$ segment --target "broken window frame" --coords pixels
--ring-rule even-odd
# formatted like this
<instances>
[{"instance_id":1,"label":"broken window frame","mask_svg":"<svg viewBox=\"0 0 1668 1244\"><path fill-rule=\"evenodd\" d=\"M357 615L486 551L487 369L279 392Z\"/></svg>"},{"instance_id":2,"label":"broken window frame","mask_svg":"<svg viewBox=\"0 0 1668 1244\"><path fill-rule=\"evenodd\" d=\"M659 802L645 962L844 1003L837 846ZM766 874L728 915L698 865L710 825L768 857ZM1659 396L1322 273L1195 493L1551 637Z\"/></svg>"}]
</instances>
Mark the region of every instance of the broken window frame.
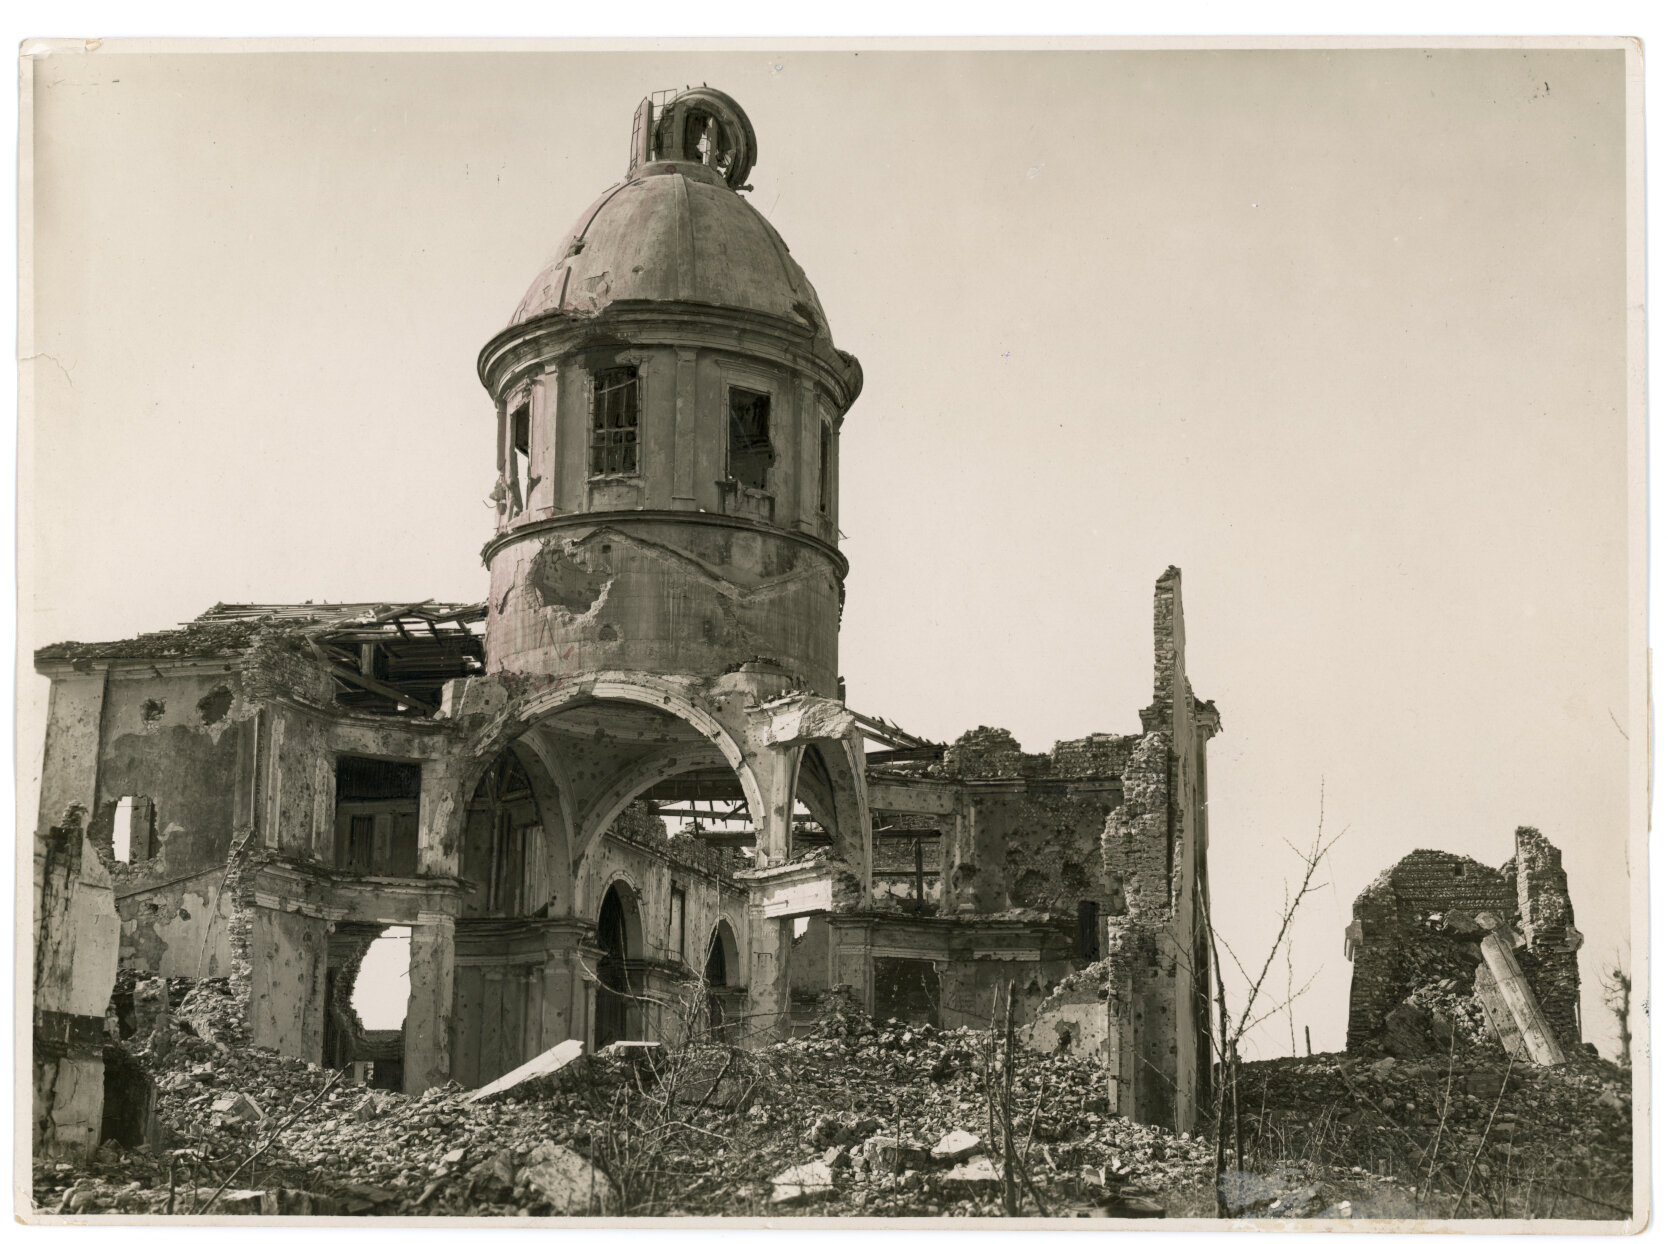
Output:
<instances>
[{"instance_id":1,"label":"broken window frame","mask_svg":"<svg viewBox=\"0 0 1668 1244\"><path fill-rule=\"evenodd\" d=\"M726 388L726 421L727 433L726 474L728 479L739 486L761 492L770 492L770 475L775 466L776 456L771 434L772 393L767 389L754 389L730 383ZM757 470L748 469L745 476L738 467L738 445L749 469L760 463ZM752 409L738 411L738 396ZM757 420L756 426L747 426L744 420Z\"/></svg>"},{"instance_id":2,"label":"broken window frame","mask_svg":"<svg viewBox=\"0 0 1668 1244\"><path fill-rule=\"evenodd\" d=\"M589 479L599 479L640 476L641 472L641 374L636 364L598 369L592 372L591 419L589 445Z\"/></svg>"}]
</instances>

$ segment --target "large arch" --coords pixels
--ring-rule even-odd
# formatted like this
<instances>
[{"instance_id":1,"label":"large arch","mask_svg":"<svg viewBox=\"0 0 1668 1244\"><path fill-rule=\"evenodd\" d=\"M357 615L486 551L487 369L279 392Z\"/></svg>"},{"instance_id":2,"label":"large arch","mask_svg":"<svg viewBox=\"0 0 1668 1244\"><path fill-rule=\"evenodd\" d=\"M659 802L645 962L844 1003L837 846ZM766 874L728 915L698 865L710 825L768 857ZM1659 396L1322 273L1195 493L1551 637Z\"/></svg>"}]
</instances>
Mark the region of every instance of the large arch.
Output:
<instances>
[{"instance_id":1,"label":"large arch","mask_svg":"<svg viewBox=\"0 0 1668 1244\"><path fill-rule=\"evenodd\" d=\"M696 703L679 682L656 676L604 677L563 683L531 696L477 736L468 761L462 767L456 796L439 801L435 841L461 843L470 801L481 779L505 749L515 743L525 755L535 757L555 796L551 808L559 815L569 835L566 852L570 878L578 876L586 851L611 818L593 818L585 829L579 802L562 764L539 733L538 727L570 710L593 704L632 704L675 719L694 730L715 747L739 783L755 826L765 826L767 805L758 777L747 762L741 741L730 727ZM613 816L635 796L614 796ZM653 778L634 793L648 789L658 777ZM619 784L623 790L627 777L621 774ZM644 774L650 773L653 764L644 764ZM585 800L588 811L597 800Z\"/></svg>"},{"instance_id":2,"label":"large arch","mask_svg":"<svg viewBox=\"0 0 1668 1244\"><path fill-rule=\"evenodd\" d=\"M765 803L756 779L747 765L741 743L726 725L695 703L679 685L664 679L642 676L629 680L604 676L587 685L558 688L529 698L516 715L522 725L531 725L542 719L589 701L633 703L679 718L708 738L719 750L740 781L750 809L757 823L763 823Z\"/></svg>"},{"instance_id":3,"label":"large arch","mask_svg":"<svg viewBox=\"0 0 1668 1244\"><path fill-rule=\"evenodd\" d=\"M706 744L689 744L675 747L646 758L622 771L606 789L589 801L582 816L574 855L575 859L582 859L597 835L607 828L624 808L641 795L665 779L710 767L713 759L710 746Z\"/></svg>"}]
</instances>

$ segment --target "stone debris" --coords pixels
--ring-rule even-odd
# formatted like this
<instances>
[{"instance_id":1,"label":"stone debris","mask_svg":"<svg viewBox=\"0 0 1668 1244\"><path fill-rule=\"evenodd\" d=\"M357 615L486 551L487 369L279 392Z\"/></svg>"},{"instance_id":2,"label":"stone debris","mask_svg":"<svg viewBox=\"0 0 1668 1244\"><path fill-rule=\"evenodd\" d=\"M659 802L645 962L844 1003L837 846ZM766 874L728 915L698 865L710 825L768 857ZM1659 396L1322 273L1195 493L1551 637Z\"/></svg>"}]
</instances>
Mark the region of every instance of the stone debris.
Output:
<instances>
[{"instance_id":1,"label":"stone debris","mask_svg":"<svg viewBox=\"0 0 1668 1244\"><path fill-rule=\"evenodd\" d=\"M230 1121L239 1122L259 1123L264 1121L266 1117L265 1113L257 1103L244 1093L233 1093L215 1099L210 1108L212 1113Z\"/></svg>"},{"instance_id":2,"label":"stone debris","mask_svg":"<svg viewBox=\"0 0 1668 1244\"><path fill-rule=\"evenodd\" d=\"M981 1152L984 1143L981 1137L962 1129L955 1129L943 1136L931 1150L931 1156L934 1161L941 1164L954 1164Z\"/></svg>"},{"instance_id":3,"label":"stone debris","mask_svg":"<svg viewBox=\"0 0 1668 1244\"><path fill-rule=\"evenodd\" d=\"M211 1045L179 1019L166 1054L138 1034L126 1044L156 1077L162 1146L101 1147L88 1167L42 1158L34 1166L34 1202L45 1213L165 1215L199 1213L223 1181L235 1178L211 1212L262 1215L586 1216L617 1215L1001 1216L1004 1197L1000 1136L993 1145L983 1076L991 1045L988 1031L930 1029L827 1008L811 1033L754 1051L703 1045L612 1058L581 1056L481 1101L453 1085L410 1096L353 1083L335 1072L247 1046L232 1022L237 1010L219 982L205 983L180 1005L215 1035ZM1613 1067L1589 1059L1554 1068L1524 1067L1484 1050L1448 1060L1327 1055L1244 1065L1240 1099L1257 1104L1244 1121L1251 1170L1234 1194L1240 1216L1294 1218L1417 1216L1416 1183L1373 1166L1404 1135L1436 1148L1439 1168L1459 1182L1476 1154L1476 1182L1519 1170L1624 1205L1631 1176L1627 1136L1628 1086ZM1214 1217L1213 1141L1109 1115L1103 1068L1068 1056L1020 1050L1013 1070L1018 1157L1051 1217ZM1325 1131L1331 1165L1281 1157L1281 1144L1301 1145ZM709 1083L718 1068L736 1096L685 1095L686 1082ZM1572 1198L1555 1204L1561 1217L1618 1217ZM226 1098L253 1104L261 1122L238 1110L214 1110ZM241 1161L283 1127L269 1149L234 1176ZM1030 1192L1020 1189L1020 1214L1039 1214Z\"/></svg>"},{"instance_id":4,"label":"stone debris","mask_svg":"<svg viewBox=\"0 0 1668 1244\"><path fill-rule=\"evenodd\" d=\"M530 1153L520 1176L548 1205L555 1216L610 1215L618 1210L618 1197L607 1175L590 1162L566 1147L545 1141Z\"/></svg>"},{"instance_id":5,"label":"stone debris","mask_svg":"<svg viewBox=\"0 0 1668 1244\"><path fill-rule=\"evenodd\" d=\"M833 1170L827 1161L819 1160L788 1168L772 1177L772 1203L779 1204L821 1197L832 1194L834 1187Z\"/></svg>"},{"instance_id":6,"label":"stone debris","mask_svg":"<svg viewBox=\"0 0 1668 1244\"><path fill-rule=\"evenodd\" d=\"M948 1181L966 1184L995 1185L1001 1183L1001 1176L990 1157L980 1155L955 1167L943 1177Z\"/></svg>"}]
</instances>

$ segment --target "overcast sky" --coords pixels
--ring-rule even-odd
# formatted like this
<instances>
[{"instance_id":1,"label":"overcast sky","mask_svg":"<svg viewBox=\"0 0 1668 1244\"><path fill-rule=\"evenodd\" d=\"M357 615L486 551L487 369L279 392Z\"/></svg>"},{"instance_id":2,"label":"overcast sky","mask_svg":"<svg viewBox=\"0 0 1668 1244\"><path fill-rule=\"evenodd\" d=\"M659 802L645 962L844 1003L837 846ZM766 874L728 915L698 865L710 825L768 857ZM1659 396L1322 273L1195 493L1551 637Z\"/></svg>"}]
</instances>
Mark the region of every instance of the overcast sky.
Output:
<instances>
[{"instance_id":1,"label":"overcast sky","mask_svg":"<svg viewBox=\"0 0 1668 1244\"><path fill-rule=\"evenodd\" d=\"M23 440L22 647L175 626L218 601L483 599L495 424L473 364L581 210L624 172L634 104L650 91L705 82L733 94L752 118L761 151L751 193L816 285L838 344L862 359L867 383L842 432L841 521L851 563L840 656L852 706L944 742L979 724L1008 727L1030 751L1095 731L1134 732L1151 692L1151 586L1169 563L1183 568L1192 684L1225 721L1210 751L1213 890L1220 923L1243 957L1261 959L1297 862L1280 840L1313 834L1324 779L1328 830L1348 829L1298 924L1292 977L1320 976L1294 1009L1320 1049L1342 1045L1349 975L1342 936L1354 894L1411 848L1440 847L1501 864L1519 824L1539 825L1563 851L1580 928L1588 1037L1612 1050L1595 976L1628 942L1628 757L1641 748L1642 682L1628 670L1630 566L1626 334L1624 63L1621 51L981 53L770 51L718 54L59 55L36 66L34 421ZM46 683L24 669L19 751L30 809ZM1287 1052L1284 1017L1262 1030L1260 1053Z\"/></svg>"}]
</instances>

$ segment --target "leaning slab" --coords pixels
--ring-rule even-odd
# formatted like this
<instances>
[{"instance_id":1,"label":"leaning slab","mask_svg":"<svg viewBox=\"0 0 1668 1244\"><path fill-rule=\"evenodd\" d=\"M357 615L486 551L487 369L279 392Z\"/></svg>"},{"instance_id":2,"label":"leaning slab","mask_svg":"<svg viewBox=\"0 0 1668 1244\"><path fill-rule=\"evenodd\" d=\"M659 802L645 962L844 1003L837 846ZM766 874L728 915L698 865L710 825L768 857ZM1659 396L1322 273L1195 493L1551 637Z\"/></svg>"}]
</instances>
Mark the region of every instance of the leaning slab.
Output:
<instances>
[{"instance_id":1,"label":"leaning slab","mask_svg":"<svg viewBox=\"0 0 1668 1244\"><path fill-rule=\"evenodd\" d=\"M542 1053L496 1080L470 1094L466 1100L472 1103L479 1102L502 1093L519 1084L550 1074L578 1058L584 1051L583 1041L567 1040Z\"/></svg>"}]
</instances>

